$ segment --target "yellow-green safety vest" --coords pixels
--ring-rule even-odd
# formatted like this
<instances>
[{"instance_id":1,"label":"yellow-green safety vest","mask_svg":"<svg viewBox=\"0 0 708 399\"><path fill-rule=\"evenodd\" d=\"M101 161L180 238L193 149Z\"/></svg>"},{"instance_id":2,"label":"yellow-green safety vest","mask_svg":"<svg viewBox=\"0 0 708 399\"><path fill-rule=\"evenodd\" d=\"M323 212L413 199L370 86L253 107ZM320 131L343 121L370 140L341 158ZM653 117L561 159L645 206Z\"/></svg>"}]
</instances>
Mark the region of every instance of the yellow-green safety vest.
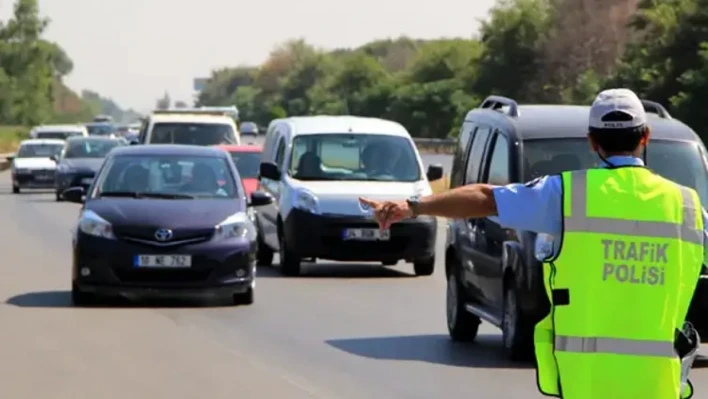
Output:
<instances>
[{"instance_id":1,"label":"yellow-green safety vest","mask_svg":"<svg viewBox=\"0 0 708 399\"><path fill-rule=\"evenodd\" d=\"M551 306L551 312L536 325L534 333L538 388L544 395L570 399L669 399L690 398L694 392L691 384L681 392L681 364L674 348L675 332L683 327L704 259L702 210L698 194L693 190L676 184L642 167L629 166L609 169L595 169L563 173L563 232L558 254L544 263L544 283Z\"/></svg>"}]
</instances>

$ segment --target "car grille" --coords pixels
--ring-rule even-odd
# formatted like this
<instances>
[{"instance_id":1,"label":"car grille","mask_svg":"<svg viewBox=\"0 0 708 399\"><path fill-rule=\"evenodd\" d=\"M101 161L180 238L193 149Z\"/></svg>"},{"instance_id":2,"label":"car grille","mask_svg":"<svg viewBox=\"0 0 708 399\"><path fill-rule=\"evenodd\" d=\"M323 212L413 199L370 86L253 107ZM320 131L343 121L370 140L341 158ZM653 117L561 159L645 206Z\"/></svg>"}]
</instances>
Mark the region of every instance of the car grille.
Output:
<instances>
[{"instance_id":1,"label":"car grille","mask_svg":"<svg viewBox=\"0 0 708 399\"><path fill-rule=\"evenodd\" d=\"M196 229L173 230L173 237L168 241L158 241L155 237L155 233L159 228L131 227L114 227L114 232L118 238L128 241L148 245L160 247L166 247L193 244L208 241L214 235L214 229Z\"/></svg>"},{"instance_id":2,"label":"car grille","mask_svg":"<svg viewBox=\"0 0 708 399\"><path fill-rule=\"evenodd\" d=\"M200 269L158 270L119 268L114 268L113 271L116 277L123 282L130 283L189 283L202 282L207 280L211 273L211 269Z\"/></svg>"}]
</instances>

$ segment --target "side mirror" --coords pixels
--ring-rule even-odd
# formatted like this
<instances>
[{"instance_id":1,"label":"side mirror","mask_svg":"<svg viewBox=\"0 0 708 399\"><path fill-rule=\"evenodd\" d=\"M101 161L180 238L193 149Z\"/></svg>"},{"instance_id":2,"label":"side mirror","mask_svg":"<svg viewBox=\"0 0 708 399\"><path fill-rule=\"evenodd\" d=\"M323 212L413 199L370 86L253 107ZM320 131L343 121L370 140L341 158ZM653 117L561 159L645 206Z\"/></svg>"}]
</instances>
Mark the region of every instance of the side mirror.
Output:
<instances>
[{"instance_id":1,"label":"side mirror","mask_svg":"<svg viewBox=\"0 0 708 399\"><path fill-rule=\"evenodd\" d=\"M74 187L63 191L61 195L66 200L70 202L77 203L85 203L83 198L85 193L83 187Z\"/></svg>"},{"instance_id":2,"label":"side mirror","mask_svg":"<svg viewBox=\"0 0 708 399\"><path fill-rule=\"evenodd\" d=\"M58 162L58 157L56 155L52 155L51 157L50 155L50 160L55 161L53 162Z\"/></svg>"},{"instance_id":3,"label":"side mirror","mask_svg":"<svg viewBox=\"0 0 708 399\"><path fill-rule=\"evenodd\" d=\"M438 164L432 164L434 165L429 165L427 172L427 178L430 182L442 179L443 177L443 169L442 165Z\"/></svg>"},{"instance_id":4,"label":"side mirror","mask_svg":"<svg viewBox=\"0 0 708 399\"><path fill-rule=\"evenodd\" d=\"M276 180L277 181L281 179L281 175L280 171L275 163L269 162L262 162L260 166L259 176L265 178L272 180Z\"/></svg>"},{"instance_id":5,"label":"side mirror","mask_svg":"<svg viewBox=\"0 0 708 399\"><path fill-rule=\"evenodd\" d=\"M16 154L12 153L14 154L10 154L6 157L7 161L11 162L16 158Z\"/></svg>"},{"instance_id":6,"label":"side mirror","mask_svg":"<svg viewBox=\"0 0 708 399\"><path fill-rule=\"evenodd\" d=\"M141 143L136 139L131 139L133 140L130 140L129 144L132 145L137 145Z\"/></svg>"},{"instance_id":7,"label":"side mirror","mask_svg":"<svg viewBox=\"0 0 708 399\"><path fill-rule=\"evenodd\" d=\"M262 191L255 191L251 193L249 206L253 207L264 206L273 203L274 199L270 194Z\"/></svg>"}]
</instances>

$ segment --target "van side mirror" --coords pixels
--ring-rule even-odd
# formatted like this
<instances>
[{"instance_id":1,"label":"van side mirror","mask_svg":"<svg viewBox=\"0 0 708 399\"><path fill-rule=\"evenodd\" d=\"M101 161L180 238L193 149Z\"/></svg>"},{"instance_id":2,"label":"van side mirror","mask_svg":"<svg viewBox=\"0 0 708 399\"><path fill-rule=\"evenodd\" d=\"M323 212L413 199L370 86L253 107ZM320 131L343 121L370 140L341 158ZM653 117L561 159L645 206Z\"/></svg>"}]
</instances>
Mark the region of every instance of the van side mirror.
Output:
<instances>
[{"instance_id":1,"label":"van side mirror","mask_svg":"<svg viewBox=\"0 0 708 399\"><path fill-rule=\"evenodd\" d=\"M56 155L52 155L51 157L50 155L50 160L54 161L55 163L58 162L58 157Z\"/></svg>"},{"instance_id":2,"label":"van side mirror","mask_svg":"<svg viewBox=\"0 0 708 399\"><path fill-rule=\"evenodd\" d=\"M429 165L427 172L427 178L430 182L442 179L443 177L443 166L439 164L431 164L433 165Z\"/></svg>"},{"instance_id":3,"label":"van side mirror","mask_svg":"<svg viewBox=\"0 0 708 399\"><path fill-rule=\"evenodd\" d=\"M250 198L249 206L254 207L264 206L269 205L274 201L273 197L268 193L261 191L255 191L251 193Z\"/></svg>"},{"instance_id":4,"label":"van side mirror","mask_svg":"<svg viewBox=\"0 0 708 399\"><path fill-rule=\"evenodd\" d=\"M269 162L262 162L260 165L259 176L268 179L278 181L281 179L281 175L280 171L275 163Z\"/></svg>"},{"instance_id":5,"label":"van side mirror","mask_svg":"<svg viewBox=\"0 0 708 399\"><path fill-rule=\"evenodd\" d=\"M11 162L16 158L16 154L12 153L14 154L10 154L6 157L7 161Z\"/></svg>"},{"instance_id":6,"label":"van side mirror","mask_svg":"<svg viewBox=\"0 0 708 399\"><path fill-rule=\"evenodd\" d=\"M64 199L70 202L77 203L84 203L83 197L85 193L83 187L73 187L63 191L61 195L63 199Z\"/></svg>"},{"instance_id":7,"label":"van side mirror","mask_svg":"<svg viewBox=\"0 0 708 399\"><path fill-rule=\"evenodd\" d=\"M140 144L139 140L137 139L131 139L129 142L130 145L136 145Z\"/></svg>"}]
</instances>

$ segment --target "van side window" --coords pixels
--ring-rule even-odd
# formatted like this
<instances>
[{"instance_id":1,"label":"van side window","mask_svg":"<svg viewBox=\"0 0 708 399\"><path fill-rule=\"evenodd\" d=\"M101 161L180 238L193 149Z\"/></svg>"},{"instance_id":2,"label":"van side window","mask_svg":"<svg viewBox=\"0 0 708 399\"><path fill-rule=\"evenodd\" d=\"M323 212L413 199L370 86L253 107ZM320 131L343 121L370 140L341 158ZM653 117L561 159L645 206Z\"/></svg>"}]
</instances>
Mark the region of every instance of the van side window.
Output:
<instances>
[{"instance_id":1,"label":"van side window","mask_svg":"<svg viewBox=\"0 0 708 399\"><path fill-rule=\"evenodd\" d=\"M282 168L285 154L285 140L281 138L278 144L277 150L276 153L275 162L278 166L279 169Z\"/></svg>"},{"instance_id":2,"label":"van side window","mask_svg":"<svg viewBox=\"0 0 708 399\"><path fill-rule=\"evenodd\" d=\"M509 152L509 145L508 141L504 135L497 131L496 137L493 149L490 154L487 183L494 185L505 185L510 183Z\"/></svg>"},{"instance_id":3,"label":"van side window","mask_svg":"<svg viewBox=\"0 0 708 399\"><path fill-rule=\"evenodd\" d=\"M139 132L138 141L141 143L145 144L146 142L147 129L149 124L149 120L145 120L142 124Z\"/></svg>"},{"instance_id":4,"label":"van side window","mask_svg":"<svg viewBox=\"0 0 708 399\"><path fill-rule=\"evenodd\" d=\"M477 130L467 161L465 180L465 184L472 184L477 183L479 178L481 165L483 160L484 151L491 133L491 128L480 126Z\"/></svg>"},{"instance_id":5,"label":"van side window","mask_svg":"<svg viewBox=\"0 0 708 399\"><path fill-rule=\"evenodd\" d=\"M459 134L458 141L453 160L451 173L450 174L452 188L463 185L465 177L465 162L470 143L473 139L475 131L477 127L475 123L471 122L464 122Z\"/></svg>"}]
</instances>

